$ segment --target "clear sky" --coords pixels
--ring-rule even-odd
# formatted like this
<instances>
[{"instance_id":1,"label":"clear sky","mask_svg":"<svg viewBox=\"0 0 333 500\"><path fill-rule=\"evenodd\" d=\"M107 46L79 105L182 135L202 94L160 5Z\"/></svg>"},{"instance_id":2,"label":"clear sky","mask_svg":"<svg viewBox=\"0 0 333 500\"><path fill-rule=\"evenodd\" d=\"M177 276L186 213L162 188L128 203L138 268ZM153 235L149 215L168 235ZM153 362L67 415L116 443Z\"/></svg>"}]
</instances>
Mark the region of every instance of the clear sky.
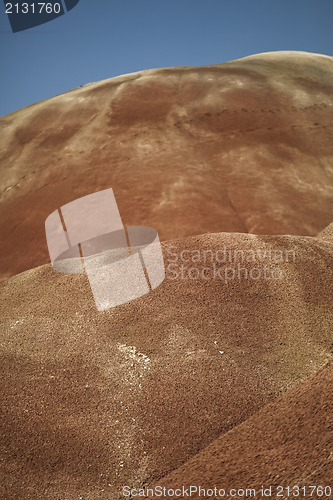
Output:
<instances>
[{"instance_id":1,"label":"clear sky","mask_svg":"<svg viewBox=\"0 0 333 500\"><path fill-rule=\"evenodd\" d=\"M44 25L17 33L12 33L3 2L0 2L1 79L0 116L20 108L87 83L145 69L164 67L214 64L232 60L256 53L280 50L299 50L333 55L333 0L80 0L79 4L68 13Z\"/></svg>"}]
</instances>

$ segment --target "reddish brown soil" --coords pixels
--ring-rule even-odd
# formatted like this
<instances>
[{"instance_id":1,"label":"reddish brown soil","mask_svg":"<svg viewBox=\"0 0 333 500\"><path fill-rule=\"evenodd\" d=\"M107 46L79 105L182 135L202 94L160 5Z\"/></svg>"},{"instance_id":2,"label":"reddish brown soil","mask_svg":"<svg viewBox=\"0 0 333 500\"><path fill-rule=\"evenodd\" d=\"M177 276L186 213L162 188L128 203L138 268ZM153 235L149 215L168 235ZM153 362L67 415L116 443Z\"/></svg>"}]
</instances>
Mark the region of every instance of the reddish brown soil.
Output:
<instances>
[{"instance_id":1,"label":"reddish brown soil","mask_svg":"<svg viewBox=\"0 0 333 500\"><path fill-rule=\"evenodd\" d=\"M291 236L261 236L222 233L193 237L163 244L166 267L183 250L216 251L226 246L228 251L241 250L296 250L296 260L279 264L283 277L279 280L234 280L226 284L219 279L211 280L169 279L175 276L167 270L167 279L153 292L132 302L101 313L97 311L85 276L59 274L48 265L15 276L0 285L2 366L4 386L2 394L5 471L3 486L5 498L66 499L78 498L99 499L119 498L122 485L151 484L195 455L220 436L230 431L284 392L294 387L325 365L332 356L333 312L332 308L333 248L331 239ZM266 260L255 264L259 269L277 267ZM322 432L326 437L327 428L318 420ZM250 271L254 263L244 262L244 267ZM211 264L196 263L199 269ZM239 450L238 460L243 460Z\"/></svg>"},{"instance_id":2,"label":"reddish brown soil","mask_svg":"<svg viewBox=\"0 0 333 500\"><path fill-rule=\"evenodd\" d=\"M188 487L195 485L208 489L216 486L228 492L232 489L255 489L257 497L262 498L261 490L264 484L265 490L272 486L272 497L277 498L276 494L280 493L280 498L295 498L297 491L293 486L297 484L300 488L299 498L328 498L321 489L312 489L313 486L333 486L333 389L332 385L333 373L333 362L327 367L273 403L268 405L252 417L226 434L221 436L200 453L158 483L162 487L171 488ZM204 498L195 493L190 498ZM243 498L240 491L236 498ZM168 498L178 498L171 494ZM288 496L288 485L291 491Z\"/></svg>"}]
</instances>

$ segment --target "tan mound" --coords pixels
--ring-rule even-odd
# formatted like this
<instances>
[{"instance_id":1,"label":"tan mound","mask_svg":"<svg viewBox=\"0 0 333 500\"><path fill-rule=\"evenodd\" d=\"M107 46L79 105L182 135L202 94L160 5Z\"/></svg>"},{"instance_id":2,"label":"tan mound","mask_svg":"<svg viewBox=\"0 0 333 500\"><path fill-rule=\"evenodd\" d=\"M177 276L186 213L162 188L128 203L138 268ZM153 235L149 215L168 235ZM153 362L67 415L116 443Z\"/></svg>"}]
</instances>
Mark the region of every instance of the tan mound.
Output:
<instances>
[{"instance_id":1,"label":"tan mound","mask_svg":"<svg viewBox=\"0 0 333 500\"><path fill-rule=\"evenodd\" d=\"M266 496L287 498L300 496L304 498L330 498L333 478L333 362L326 368L273 403L267 406L245 422L219 438L183 466L159 482L160 488L175 489L181 487L189 490L190 486L197 486L198 492L193 489L192 498L209 498L199 494L199 485L206 490L216 486L224 489L226 493L237 494L233 497L240 498L245 496L243 492L247 489L250 498L250 489L256 493L256 497L262 498L262 486L268 494L268 488L272 487L272 494ZM169 498L178 498L170 492Z\"/></svg>"},{"instance_id":2,"label":"tan mound","mask_svg":"<svg viewBox=\"0 0 333 500\"><path fill-rule=\"evenodd\" d=\"M333 223L330 224L330 225L326 227L323 231L321 231L318 235L319 238L331 240L333 237Z\"/></svg>"},{"instance_id":3,"label":"tan mound","mask_svg":"<svg viewBox=\"0 0 333 500\"><path fill-rule=\"evenodd\" d=\"M0 285L1 348L3 427L4 480L2 485L4 498L16 499L107 499L120 498L122 486L152 484L187 461L216 439L244 421L282 393L296 385L324 366L332 356L333 311L332 304L333 247L331 242L318 238L291 236L260 236L222 233L194 237L163 243L167 278L155 291L130 303L102 313L97 313L86 277L58 274L48 265L15 276ZM233 258L240 249L244 252L240 278L227 281L218 277L206 279L215 263L223 273L239 263ZM225 250L229 261L219 264L202 258ZM205 274L205 279L192 279L187 277L192 267ZM181 263L183 267L184 278L173 279ZM280 269L279 279L272 279L272 270ZM262 273L259 279L255 278L254 267ZM267 278L262 277L266 265Z\"/></svg>"},{"instance_id":4,"label":"tan mound","mask_svg":"<svg viewBox=\"0 0 333 500\"><path fill-rule=\"evenodd\" d=\"M316 54L279 52L259 55L215 66L160 69L141 72L91 84L26 108L0 119L0 235L2 246L0 261L0 276L4 278L48 262L43 223L47 216L61 205L83 195L109 187L113 187L124 223L128 225L145 224L156 228L163 240L198 234L223 231L264 234L294 234L315 235L331 222L333 207L333 99L333 58Z\"/></svg>"}]
</instances>

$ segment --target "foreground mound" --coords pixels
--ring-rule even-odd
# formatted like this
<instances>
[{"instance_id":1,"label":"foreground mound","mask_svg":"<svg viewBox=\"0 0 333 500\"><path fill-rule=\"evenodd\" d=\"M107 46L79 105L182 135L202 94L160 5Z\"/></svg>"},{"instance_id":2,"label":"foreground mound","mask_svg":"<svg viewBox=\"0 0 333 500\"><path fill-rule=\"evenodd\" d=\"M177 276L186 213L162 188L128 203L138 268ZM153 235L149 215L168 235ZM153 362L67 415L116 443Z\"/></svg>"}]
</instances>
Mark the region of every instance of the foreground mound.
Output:
<instances>
[{"instance_id":1,"label":"foreground mound","mask_svg":"<svg viewBox=\"0 0 333 500\"><path fill-rule=\"evenodd\" d=\"M331 239L290 236L262 236L223 233L192 237L163 243L167 279L150 294L105 312L96 311L86 276L59 274L48 265L15 276L0 285L1 365L4 389L2 393L5 470L4 491L8 498L44 499L65 498L113 499L121 497L121 489L125 484L135 487L153 483L180 466L219 437L237 426L285 391L294 387L325 365L332 356L333 311L332 306L333 248ZM238 263L242 267L238 277Z\"/></svg>"},{"instance_id":2,"label":"foreground mound","mask_svg":"<svg viewBox=\"0 0 333 500\"><path fill-rule=\"evenodd\" d=\"M278 496L284 498L300 496L304 498L330 498L332 490L333 472L333 409L332 405L333 397L333 363L331 362L326 368L275 402L267 406L245 422L219 438L183 466L158 482L161 488L176 489L180 486L189 490L190 486L196 485L208 490L216 485L224 489L227 494L231 490L240 490L238 498L245 497L242 491L248 489L248 498L251 490L256 492L256 497L261 497L262 486L267 493L271 487L272 497ZM195 492L191 498L203 498ZM178 498L171 494L168 498Z\"/></svg>"}]
</instances>

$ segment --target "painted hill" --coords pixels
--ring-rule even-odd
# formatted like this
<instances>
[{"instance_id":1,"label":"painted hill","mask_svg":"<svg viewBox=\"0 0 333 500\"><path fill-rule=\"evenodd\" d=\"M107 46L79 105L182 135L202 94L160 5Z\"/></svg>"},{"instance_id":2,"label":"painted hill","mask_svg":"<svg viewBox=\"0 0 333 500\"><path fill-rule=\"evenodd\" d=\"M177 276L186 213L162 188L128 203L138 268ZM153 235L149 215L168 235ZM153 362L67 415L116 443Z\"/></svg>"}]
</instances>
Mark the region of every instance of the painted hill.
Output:
<instances>
[{"instance_id":1,"label":"painted hill","mask_svg":"<svg viewBox=\"0 0 333 500\"><path fill-rule=\"evenodd\" d=\"M333 205L333 57L299 52L277 52L258 55L214 66L156 69L118 77L85 86L21 110L0 119L0 237L2 244L0 263L0 275L4 278L48 262L44 225L45 218L58 207L83 195L109 187L113 188L125 225L145 224L156 228L163 240L213 232L244 232L260 234L282 234L315 235L332 221Z\"/></svg>"}]
</instances>

